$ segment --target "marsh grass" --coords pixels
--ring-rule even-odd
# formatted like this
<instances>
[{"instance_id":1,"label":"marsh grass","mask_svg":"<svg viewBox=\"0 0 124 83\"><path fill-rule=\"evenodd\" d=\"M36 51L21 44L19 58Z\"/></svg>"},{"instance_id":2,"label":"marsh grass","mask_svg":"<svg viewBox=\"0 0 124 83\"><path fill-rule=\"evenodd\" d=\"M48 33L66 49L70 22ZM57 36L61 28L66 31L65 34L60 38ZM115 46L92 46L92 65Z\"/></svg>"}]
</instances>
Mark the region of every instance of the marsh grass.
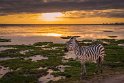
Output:
<instances>
[{"instance_id":1,"label":"marsh grass","mask_svg":"<svg viewBox=\"0 0 124 83\"><path fill-rule=\"evenodd\" d=\"M29 69L31 70L20 70L12 72L7 73L5 76L4 75L2 79L0 79L1 83L37 83L37 81L38 83L37 78L43 75L46 75L47 74L46 70L35 70Z\"/></svg>"},{"instance_id":2,"label":"marsh grass","mask_svg":"<svg viewBox=\"0 0 124 83\"><path fill-rule=\"evenodd\" d=\"M81 83L79 80L81 71L80 68L80 62L72 59L68 59L68 62L62 62L63 56L65 55L64 50L65 44L55 44L51 42L39 42L32 45L12 45L0 46L3 47L12 47L17 49L10 49L0 52L0 57L17 57L17 59L8 60L2 61L0 61L0 65L7 67L8 67L13 70L14 71L12 71L8 73L0 79L1 83L37 83L38 81L39 76L45 75L47 74L47 70L50 69L54 70L54 72L52 74L55 76L65 76L66 78L55 82L51 81L49 82L52 83ZM91 40L86 40L80 41L80 45L81 44L85 46L90 45L97 43L101 43L105 46L105 50L106 52L105 60L103 66L104 66L104 70L102 75L107 74L111 74L116 72L123 73L124 71L124 47L120 46L117 45L123 43L124 43L124 40L106 39L98 39L95 43ZM96 68L96 64L94 63L86 63L87 71L88 72L87 77L89 79L93 78L95 76L94 73ZM34 56L36 55L40 55L43 56L48 57L48 60L40 60L36 62L30 60L26 60L23 58L27 57ZM65 71L63 72L62 73L59 69L55 68L60 65L67 65L71 67L65 67ZM20 51L24 51L25 50L30 50L24 54L21 54ZM39 70L37 69L41 67L46 68L45 70ZM102 43L104 42L105 41L106 42L110 42L107 44ZM41 48L51 48L45 50ZM91 43L86 43L84 42L89 42Z\"/></svg>"},{"instance_id":3,"label":"marsh grass","mask_svg":"<svg viewBox=\"0 0 124 83\"><path fill-rule=\"evenodd\" d=\"M11 39L6 39L0 38L0 42L11 42Z\"/></svg>"}]
</instances>

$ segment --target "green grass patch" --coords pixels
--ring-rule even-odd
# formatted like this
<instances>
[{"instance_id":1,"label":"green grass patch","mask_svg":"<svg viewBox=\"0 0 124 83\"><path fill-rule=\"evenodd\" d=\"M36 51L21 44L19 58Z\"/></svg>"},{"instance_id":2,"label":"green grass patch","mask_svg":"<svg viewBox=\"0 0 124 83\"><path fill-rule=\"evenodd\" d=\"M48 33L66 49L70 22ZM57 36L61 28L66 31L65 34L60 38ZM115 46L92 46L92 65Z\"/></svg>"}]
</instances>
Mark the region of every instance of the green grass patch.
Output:
<instances>
[{"instance_id":1,"label":"green grass patch","mask_svg":"<svg viewBox=\"0 0 124 83\"><path fill-rule=\"evenodd\" d=\"M19 68L24 69L33 69L41 67L41 63L40 62L38 63L39 62L34 62L30 60L18 59L9 59L11 60L1 61L0 60L0 65L2 65L6 67L10 67L8 68L15 70Z\"/></svg>"},{"instance_id":2,"label":"green grass patch","mask_svg":"<svg viewBox=\"0 0 124 83\"><path fill-rule=\"evenodd\" d=\"M53 44L53 42L38 42L33 44L34 46L38 46L49 45Z\"/></svg>"},{"instance_id":3,"label":"green grass patch","mask_svg":"<svg viewBox=\"0 0 124 83\"><path fill-rule=\"evenodd\" d=\"M0 42L11 42L11 39L6 39L0 38Z\"/></svg>"},{"instance_id":4,"label":"green grass patch","mask_svg":"<svg viewBox=\"0 0 124 83\"><path fill-rule=\"evenodd\" d=\"M7 73L7 74L0 79L0 83L37 83L38 82L38 78L42 76L42 75L46 75L47 74L46 70L34 70L30 69L32 70L28 70L24 69L26 70L21 70Z\"/></svg>"}]
</instances>

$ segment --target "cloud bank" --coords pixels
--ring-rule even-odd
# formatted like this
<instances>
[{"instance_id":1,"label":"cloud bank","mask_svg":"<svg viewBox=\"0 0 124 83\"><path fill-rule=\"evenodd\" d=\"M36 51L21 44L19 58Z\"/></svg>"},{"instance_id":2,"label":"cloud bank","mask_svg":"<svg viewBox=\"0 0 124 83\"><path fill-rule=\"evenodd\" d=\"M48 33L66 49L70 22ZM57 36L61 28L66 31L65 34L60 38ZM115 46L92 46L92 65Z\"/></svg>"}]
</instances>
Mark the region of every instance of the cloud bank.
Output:
<instances>
[{"instance_id":1,"label":"cloud bank","mask_svg":"<svg viewBox=\"0 0 124 83\"><path fill-rule=\"evenodd\" d=\"M13 14L24 13L36 13L53 12L59 12L76 11L90 11L94 13L92 14L89 13L85 14L87 13L78 12L76 12L81 14L78 16L83 17L88 15L86 14L90 14L89 16L100 15L98 16L119 17L124 17L124 10L123 12L124 8L124 5L123 0L0 0L0 13L1 17L3 15ZM103 13L103 10L112 10L110 11L106 12L104 11Z\"/></svg>"}]
</instances>

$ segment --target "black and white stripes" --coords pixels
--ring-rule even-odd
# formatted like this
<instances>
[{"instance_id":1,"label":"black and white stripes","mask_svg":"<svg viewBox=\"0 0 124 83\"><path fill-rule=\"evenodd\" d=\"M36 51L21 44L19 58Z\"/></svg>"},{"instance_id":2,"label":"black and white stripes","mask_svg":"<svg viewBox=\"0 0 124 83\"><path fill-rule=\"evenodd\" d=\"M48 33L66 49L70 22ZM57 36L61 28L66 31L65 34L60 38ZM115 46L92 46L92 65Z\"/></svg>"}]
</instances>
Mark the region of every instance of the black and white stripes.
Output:
<instances>
[{"instance_id":1,"label":"black and white stripes","mask_svg":"<svg viewBox=\"0 0 124 83\"><path fill-rule=\"evenodd\" d=\"M104 47L100 44L99 44L88 46L80 46L76 39L76 37L75 39L74 37L70 39L67 43L67 49L70 51L74 51L75 55L77 56L79 60L84 62L88 61L92 61L94 62L100 57L103 61L104 59L104 54L105 56Z\"/></svg>"},{"instance_id":2,"label":"black and white stripes","mask_svg":"<svg viewBox=\"0 0 124 83\"><path fill-rule=\"evenodd\" d=\"M104 48L102 44L98 44L89 46L80 46L78 42L75 37L72 37L67 43L67 50L70 51L74 51L74 52L78 59L81 63L81 64L85 64L85 62L95 62L99 64L103 62L105 54ZM85 72L86 74L86 71Z\"/></svg>"}]
</instances>

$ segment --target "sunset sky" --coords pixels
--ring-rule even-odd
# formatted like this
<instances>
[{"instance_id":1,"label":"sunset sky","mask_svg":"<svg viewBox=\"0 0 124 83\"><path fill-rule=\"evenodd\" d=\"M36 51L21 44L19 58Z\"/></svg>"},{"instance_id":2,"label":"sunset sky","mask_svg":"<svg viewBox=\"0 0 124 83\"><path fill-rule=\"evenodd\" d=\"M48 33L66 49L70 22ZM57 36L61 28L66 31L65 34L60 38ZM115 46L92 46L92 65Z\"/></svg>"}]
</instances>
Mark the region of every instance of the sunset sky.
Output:
<instances>
[{"instance_id":1,"label":"sunset sky","mask_svg":"<svg viewBox=\"0 0 124 83\"><path fill-rule=\"evenodd\" d=\"M122 0L0 0L0 24L96 24L107 23L124 22L124 1Z\"/></svg>"}]
</instances>

